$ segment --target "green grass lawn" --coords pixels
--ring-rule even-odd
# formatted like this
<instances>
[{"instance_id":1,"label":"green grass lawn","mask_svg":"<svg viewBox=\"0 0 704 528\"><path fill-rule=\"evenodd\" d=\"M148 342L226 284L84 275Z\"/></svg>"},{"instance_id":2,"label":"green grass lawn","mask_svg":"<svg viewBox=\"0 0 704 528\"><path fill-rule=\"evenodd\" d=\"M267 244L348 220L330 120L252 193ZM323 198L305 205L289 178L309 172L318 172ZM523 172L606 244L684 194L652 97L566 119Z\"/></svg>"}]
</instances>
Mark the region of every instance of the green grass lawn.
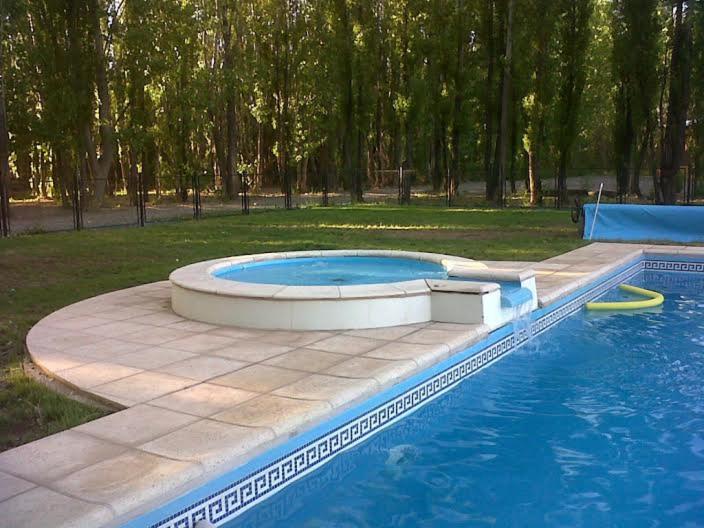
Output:
<instances>
[{"instance_id":1,"label":"green grass lawn","mask_svg":"<svg viewBox=\"0 0 704 528\"><path fill-rule=\"evenodd\" d=\"M26 377L21 370L24 337L33 324L52 311L82 299L106 292L166 278L173 269L200 260L246 253L311 249L365 248L401 249L448 253L471 258L498 260L541 260L584 244L567 212L544 210L447 209L422 207L361 206L339 208L266 211L254 212L249 216L234 216L151 225L143 229L122 228L23 236L0 241L0 451L76 425L101 415L103 411L78 403L56 394Z\"/></svg>"}]
</instances>

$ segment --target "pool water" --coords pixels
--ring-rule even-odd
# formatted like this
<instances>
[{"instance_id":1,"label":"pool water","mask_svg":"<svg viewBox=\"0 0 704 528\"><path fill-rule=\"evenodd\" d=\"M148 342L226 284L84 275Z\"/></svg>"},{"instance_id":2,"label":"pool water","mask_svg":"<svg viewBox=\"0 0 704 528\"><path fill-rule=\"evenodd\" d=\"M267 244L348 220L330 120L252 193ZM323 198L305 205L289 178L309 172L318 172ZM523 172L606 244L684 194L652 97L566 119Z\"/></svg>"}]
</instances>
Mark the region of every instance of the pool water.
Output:
<instances>
[{"instance_id":1,"label":"pool water","mask_svg":"<svg viewBox=\"0 0 704 528\"><path fill-rule=\"evenodd\" d=\"M318 257L270 260L250 263L217 271L214 276L224 279L242 282L270 284L299 285L343 285L374 284L406 281L418 279L440 279L447 278L446 270L442 265L431 262L412 259L392 257L345 256L343 257Z\"/></svg>"},{"instance_id":2,"label":"pool water","mask_svg":"<svg viewBox=\"0 0 704 528\"><path fill-rule=\"evenodd\" d=\"M394 425L347 452L230 522L226 527L471 527L475 526L568 527L599 527L704 526L704 277L691 274L657 274L646 271L628 282L665 293L664 307L634 314L618 313L599 316L580 311L499 362ZM624 294L614 289L603 298L622 299Z\"/></svg>"}]
</instances>

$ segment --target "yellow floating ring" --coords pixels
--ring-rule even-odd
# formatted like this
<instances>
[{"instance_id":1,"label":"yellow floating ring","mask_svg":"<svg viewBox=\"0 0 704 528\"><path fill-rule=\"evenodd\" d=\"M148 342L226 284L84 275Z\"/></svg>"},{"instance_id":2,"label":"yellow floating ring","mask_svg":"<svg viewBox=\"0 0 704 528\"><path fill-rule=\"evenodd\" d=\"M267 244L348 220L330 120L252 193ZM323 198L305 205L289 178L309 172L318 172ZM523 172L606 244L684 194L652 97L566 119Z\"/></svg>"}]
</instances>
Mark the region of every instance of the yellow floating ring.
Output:
<instances>
[{"instance_id":1,"label":"yellow floating ring","mask_svg":"<svg viewBox=\"0 0 704 528\"><path fill-rule=\"evenodd\" d=\"M619 288L625 291L645 296L648 299L630 301L610 302L587 302L585 307L589 310L630 310L655 307L661 305L664 301L664 297L661 293L626 284L622 284Z\"/></svg>"}]
</instances>

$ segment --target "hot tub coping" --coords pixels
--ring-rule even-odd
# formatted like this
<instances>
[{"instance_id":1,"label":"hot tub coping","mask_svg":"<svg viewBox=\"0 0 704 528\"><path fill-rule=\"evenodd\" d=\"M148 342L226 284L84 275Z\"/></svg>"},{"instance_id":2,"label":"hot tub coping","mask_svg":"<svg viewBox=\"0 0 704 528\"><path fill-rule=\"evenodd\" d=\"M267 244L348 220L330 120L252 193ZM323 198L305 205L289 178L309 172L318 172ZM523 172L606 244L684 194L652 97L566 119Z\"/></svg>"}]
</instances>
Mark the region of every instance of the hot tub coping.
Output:
<instances>
[{"instance_id":1,"label":"hot tub coping","mask_svg":"<svg viewBox=\"0 0 704 528\"><path fill-rule=\"evenodd\" d=\"M311 301L338 299L401 297L426 294L430 291L423 279L385 283L337 286L296 286L281 284L265 284L234 281L217 277L214 273L225 268L256 262L274 260L319 257L350 256L364 256L402 258L425 261L440 264L449 269L455 263L478 263L474 260L450 255L422 252L359 249L357 250L324 250L265 253L221 258L196 263L179 268L172 272L169 277L170 283L183 289L224 296L280 300Z\"/></svg>"}]
</instances>

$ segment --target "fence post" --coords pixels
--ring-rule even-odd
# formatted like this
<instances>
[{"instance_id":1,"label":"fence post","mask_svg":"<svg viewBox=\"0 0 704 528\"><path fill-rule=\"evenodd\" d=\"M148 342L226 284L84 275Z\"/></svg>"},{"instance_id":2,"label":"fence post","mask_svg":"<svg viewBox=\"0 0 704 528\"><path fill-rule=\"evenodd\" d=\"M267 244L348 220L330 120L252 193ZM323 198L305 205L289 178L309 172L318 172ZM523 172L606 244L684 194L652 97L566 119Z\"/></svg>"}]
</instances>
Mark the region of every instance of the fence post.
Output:
<instances>
[{"instance_id":1,"label":"fence post","mask_svg":"<svg viewBox=\"0 0 704 528\"><path fill-rule=\"evenodd\" d=\"M82 184L80 176L80 168L78 165L74 174L73 191L73 201L72 199L73 213L74 229L80 231L83 227L82 207L81 200L81 186Z\"/></svg>"},{"instance_id":2,"label":"fence post","mask_svg":"<svg viewBox=\"0 0 704 528\"><path fill-rule=\"evenodd\" d=\"M450 178L450 169L448 165L447 169L446 182L446 199L447 207L451 207L452 205L452 200L453 188L452 181Z\"/></svg>"},{"instance_id":3,"label":"fence post","mask_svg":"<svg viewBox=\"0 0 704 528\"><path fill-rule=\"evenodd\" d=\"M241 182L241 210L242 214L247 215L249 214L249 192L248 194L249 180L248 175L246 171L242 171L240 174Z\"/></svg>"},{"instance_id":4,"label":"fence post","mask_svg":"<svg viewBox=\"0 0 704 528\"><path fill-rule=\"evenodd\" d=\"M326 170L324 171L323 180L323 195L322 204L325 208L329 205L328 186L328 171Z\"/></svg>"},{"instance_id":5,"label":"fence post","mask_svg":"<svg viewBox=\"0 0 704 528\"><path fill-rule=\"evenodd\" d=\"M138 223L140 227L144 227L146 218L146 214L144 193L144 189L143 176L142 171L137 171L137 193L136 198L138 213Z\"/></svg>"},{"instance_id":6,"label":"fence post","mask_svg":"<svg viewBox=\"0 0 704 528\"><path fill-rule=\"evenodd\" d=\"M399 167L398 188L398 202L400 206L403 202L403 167L401 166Z\"/></svg>"},{"instance_id":7,"label":"fence post","mask_svg":"<svg viewBox=\"0 0 704 528\"><path fill-rule=\"evenodd\" d=\"M691 203L693 193L694 189L694 184L692 175L690 169L689 171L689 166L684 166L685 172L685 204L690 205Z\"/></svg>"},{"instance_id":8,"label":"fence post","mask_svg":"<svg viewBox=\"0 0 704 528\"><path fill-rule=\"evenodd\" d=\"M193 218L197 220L201 218L201 198L200 193L199 178L197 172L194 171L192 175L193 202Z\"/></svg>"},{"instance_id":9,"label":"fence post","mask_svg":"<svg viewBox=\"0 0 704 528\"><path fill-rule=\"evenodd\" d=\"M292 209L292 188L290 175L290 171L288 165L284 169L284 179L285 201L285 209Z\"/></svg>"},{"instance_id":10,"label":"fence post","mask_svg":"<svg viewBox=\"0 0 704 528\"><path fill-rule=\"evenodd\" d=\"M3 237L6 237L10 235L10 225L9 202L9 190L7 186L7 182L5 180L4 175L0 175L0 232Z\"/></svg>"}]
</instances>

